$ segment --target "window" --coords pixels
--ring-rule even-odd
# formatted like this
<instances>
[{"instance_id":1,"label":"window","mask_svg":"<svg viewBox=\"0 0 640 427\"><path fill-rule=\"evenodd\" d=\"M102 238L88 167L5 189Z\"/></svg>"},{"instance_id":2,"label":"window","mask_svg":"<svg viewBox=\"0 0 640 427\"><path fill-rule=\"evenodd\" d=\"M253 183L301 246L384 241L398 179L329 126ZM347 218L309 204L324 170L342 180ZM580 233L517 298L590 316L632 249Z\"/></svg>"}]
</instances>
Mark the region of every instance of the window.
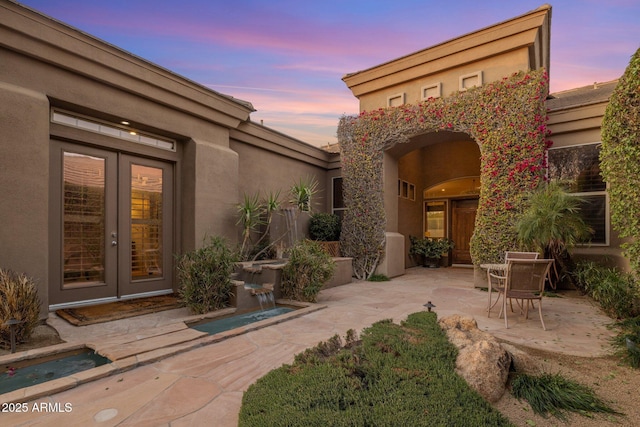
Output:
<instances>
[{"instance_id":1,"label":"window","mask_svg":"<svg viewBox=\"0 0 640 427\"><path fill-rule=\"evenodd\" d=\"M446 201L434 201L432 202L425 202L424 207L424 236L434 238L446 238Z\"/></svg>"},{"instance_id":2,"label":"window","mask_svg":"<svg viewBox=\"0 0 640 427\"><path fill-rule=\"evenodd\" d=\"M405 102L405 95L404 93L400 93L388 97L387 100L387 106L390 107L397 107L403 105Z\"/></svg>"},{"instance_id":3,"label":"window","mask_svg":"<svg viewBox=\"0 0 640 427\"><path fill-rule=\"evenodd\" d=\"M430 98L437 98L441 97L442 93L442 84L443 83L440 82L433 84L421 87L421 100L426 100Z\"/></svg>"},{"instance_id":4,"label":"window","mask_svg":"<svg viewBox=\"0 0 640 427\"><path fill-rule=\"evenodd\" d=\"M136 130L119 126L115 124L108 123L56 110L53 110L51 117L52 122L89 131L106 135L120 139L126 140L145 145L147 145L170 151L176 151L176 145L175 141L141 133Z\"/></svg>"},{"instance_id":5,"label":"window","mask_svg":"<svg viewBox=\"0 0 640 427\"><path fill-rule=\"evenodd\" d=\"M402 180L398 180L398 197L410 200L415 201L416 194L415 189L415 185L406 181Z\"/></svg>"},{"instance_id":6,"label":"window","mask_svg":"<svg viewBox=\"0 0 640 427\"><path fill-rule=\"evenodd\" d=\"M459 91L465 91L471 88L476 87L481 87L483 84L483 74L481 70L476 72L460 76L459 81Z\"/></svg>"},{"instance_id":7,"label":"window","mask_svg":"<svg viewBox=\"0 0 640 427\"><path fill-rule=\"evenodd\" d=\"M332 179L332 213L338 216L343 219L345 208L343 194L343 177L336 177Z\"/></svg>"},{"instance_id":8,"label":"window","mask_svg":"<svg viewBox=\"0 0 640 427\"><path fill-rule=\"evenodd\" d=\"M608 244L608 200L606 190L606 184L602 179L600 172L599 153L600 143L549 149L549 175L551 179L556 179L570 184L570 191L585 198L581 207L584 221L595 231L590 243L595 244Z\"/></svg>"}]
</instances>

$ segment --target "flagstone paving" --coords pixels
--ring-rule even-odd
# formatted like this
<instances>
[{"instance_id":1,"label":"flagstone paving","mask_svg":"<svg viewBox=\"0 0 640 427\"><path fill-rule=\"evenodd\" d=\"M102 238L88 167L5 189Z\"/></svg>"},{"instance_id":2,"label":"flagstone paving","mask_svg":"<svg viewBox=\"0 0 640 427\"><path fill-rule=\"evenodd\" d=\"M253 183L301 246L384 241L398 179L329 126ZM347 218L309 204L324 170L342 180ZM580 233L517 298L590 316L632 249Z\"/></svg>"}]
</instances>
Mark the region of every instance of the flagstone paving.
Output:
<instances>
[{"instance_id":1,"label":"flagstone paving","mask_svg":"<svg viewBox=\"0 0 640 427\"><path fill-rule=\"evenodd\" d=\"M544 298L543 310L547 331L542 330L536 309L527 320L514 314L509 317L509 329L504 329L504 320L498 318L498 308L488 318L486 314L487 293L473 287L473 270L460 268L422 269L414 267L404 275L389 282L358 282L321 291L318 300L321 309L267 327L215 341L209 337L161 341L162 337L182 333L184 319L191 318L185 308L96 325L75 327L52 315L49 321L59 332L63 339L71 343L100 343L126 357L114 363L116 369L103 368L98 379L69 380L60 388L50 390L45 397L30 401L21 394L0 395L0 402L12 401L26 403L26 413L0 413L0 424L16 426L28 425L173 426L236 426L243 393L253 382L275 368L293 361L294 355L336 334L344 335L349 328L359 331L381 319L404 320L408 314L425 309L424 304L431 300L439 317L455 314L465 314L475 318L480 328L503 340L535 348L581 356L600 356L610 352L609 340L614 334L606 326L612 322L588 299L574 292L555 298ZM151 350L145 345L152 342L161 348Z\"/></svg>"}]
</instances>

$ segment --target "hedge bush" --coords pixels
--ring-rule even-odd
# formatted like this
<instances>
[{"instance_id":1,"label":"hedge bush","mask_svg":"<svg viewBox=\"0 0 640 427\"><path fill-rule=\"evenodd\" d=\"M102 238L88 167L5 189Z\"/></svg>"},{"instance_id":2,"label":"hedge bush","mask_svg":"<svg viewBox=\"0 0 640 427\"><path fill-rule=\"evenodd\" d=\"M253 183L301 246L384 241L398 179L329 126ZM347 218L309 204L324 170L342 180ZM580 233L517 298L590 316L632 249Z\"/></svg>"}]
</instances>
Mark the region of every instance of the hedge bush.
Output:
<instances>
[{"instance_id":1,"label":"hedge bush","mask_svg":"<svg viewBox=\"0 0 640 427\"><path fill-rule=\"evenodd\" d=\"M184 254L179 258L177 263L178 279L180 284L179 295L183 304L196 314L202 314L229 306L232 289L231 274L233 273L238 256L228 246L225 240L219 237L213 237L208 244L201 248Z\"/></svg>"},{"instance_id":2,"label":"hedge bush","mask_svg":"<svg viewBox=\"0 0 640 427\"><path fill-rule=\"evenodd\" d=\"M340 239L341 225L340 217L334 214L324 213L315 213L310 217L309 228L309 235L312 240L325 241L337 241Z\"/></svg>"},{"instance_id":3,"label":"hedge bush","mask_svg":"<svg viewBox=\"0 0 640 427\"><path fill-rule=\"evenodd\" d=\"M335 263L329 254L317 242L305 239L298 242L289 250L289 256L287 264L283 268L281 282L281 290L283 297L299 301L315 302L318 294L325 282L332 278L335 270Z\"/></svg>"},{"instance_id":4,"label":"hedge bush","mask_svg":"<svg viewBox=\"0 0 640 427\"><path fill-rule=\"evenodd\" d=\"M356 341L352 335L346 338L347 345L342 346L336 337L298 356L292 365L285 365L260 379L245 392L239 420L239 426L434 426L502 426L511 425L509 421L472 390L462 378L455 373L456 348L449 342L437 323L435 313L421 312L410 315L406 321L399 325L389 320L379 322L363 331L360 341Z\"/></svg>"}]
</instances>

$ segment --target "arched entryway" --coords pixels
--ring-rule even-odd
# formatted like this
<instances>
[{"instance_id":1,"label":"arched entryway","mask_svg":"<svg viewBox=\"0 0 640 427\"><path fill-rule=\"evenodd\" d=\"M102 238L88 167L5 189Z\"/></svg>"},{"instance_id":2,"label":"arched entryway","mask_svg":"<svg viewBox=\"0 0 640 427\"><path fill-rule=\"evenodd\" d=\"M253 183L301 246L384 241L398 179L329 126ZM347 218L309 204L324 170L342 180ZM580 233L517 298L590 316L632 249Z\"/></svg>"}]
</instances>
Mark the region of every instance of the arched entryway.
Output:
<instances>
[{"instance_id":1,"label":"arched entryway","mask_svg":"<svg viewBox=\"0 0 640 427\"><path fill-rule=\"evenodd\" d=\"M431 132L415 136L406 144L399 144L386 151L390 158L387 163L397 162L397 232L404 236L450 238L456 246L446 261L448 264L471 265L470 242L473 233L480 189L480 150L478 145L469 135L459 132ZM412 266L414 261L409 256L409 239L405 238L405 266Z\"/></svg>"},{"instance_id":2,"label":"arched entryway","mask_svg":"<svg viewBox=\"0 0 640 427\"><path fill-rule=\"evenodd\" d=\"M363 113L356 117L343 117L337 130L341 151L343 179L343 193L346 207L341 236L341 245L344 255L354 258L354 275L362 278L370 276L384 260L383 272L392 276L403 274L404 260L398 253L406 253L405 236L399 232L398 201L397 191L400 154L394 151L395 147L409 146L416 136L426 134L447 135L451 132L469 135L480 147L480 169L481 185L474 233L470 248L473 263L495 262L503 251L516 245L516 237L513 225L523 210L525 193L537 187L543 178L546 167L546 151L549 147L545 99L548 93L548 77L543 70L523 72L485 86L454 94L446 98L430 98L419 104L385 108ZM433 162L449 169L455 162ZM410 153L411 148L397 148Z\"/></svg>"}]
</instances>

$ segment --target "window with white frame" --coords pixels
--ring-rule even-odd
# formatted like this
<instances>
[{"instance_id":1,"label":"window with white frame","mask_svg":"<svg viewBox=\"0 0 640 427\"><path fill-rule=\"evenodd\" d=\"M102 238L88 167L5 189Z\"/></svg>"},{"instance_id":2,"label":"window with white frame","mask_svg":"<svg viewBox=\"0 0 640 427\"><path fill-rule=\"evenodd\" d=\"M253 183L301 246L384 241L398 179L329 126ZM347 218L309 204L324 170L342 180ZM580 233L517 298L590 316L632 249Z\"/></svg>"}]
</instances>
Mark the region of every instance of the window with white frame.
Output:
<instances>
[{"instance_id":1,"label":"window with white frame","mask_svg":"<svg viewBox=\"0 0 640 427\"><path fill-rule=\"evenodd\" d=\"M416 195L415 184L410 183L406 181L399 179L398 182L398 197L410 200L415 202Z\"/></svg>"},{"instance_id":2,"label":"window with white frame","mask_svg":"<svg viewBox=\"0 0 640 427\"><path fill-rule=\"evenodd\" d=\"M393 95L387 97L387 106L390 107L397 107L402 105L405 104L405 95L404 93L401 93Z\"/></svg>"},{"instance_id":3,"label":"window with white frame","mask_svg":"<svg viewBox=\"0 0 640 427\"><path fill-rule=\"evenodd\" d=\"M595 231L589 243L604 245L609 244L609 237L608 198L606 190L606 185L600 174L600 167L599 156L600 143L554 148L549 150L549 179L556 179L570 184L570 191L584 199L581 209L584 221Z\"/></svg>"}]
</instances>

